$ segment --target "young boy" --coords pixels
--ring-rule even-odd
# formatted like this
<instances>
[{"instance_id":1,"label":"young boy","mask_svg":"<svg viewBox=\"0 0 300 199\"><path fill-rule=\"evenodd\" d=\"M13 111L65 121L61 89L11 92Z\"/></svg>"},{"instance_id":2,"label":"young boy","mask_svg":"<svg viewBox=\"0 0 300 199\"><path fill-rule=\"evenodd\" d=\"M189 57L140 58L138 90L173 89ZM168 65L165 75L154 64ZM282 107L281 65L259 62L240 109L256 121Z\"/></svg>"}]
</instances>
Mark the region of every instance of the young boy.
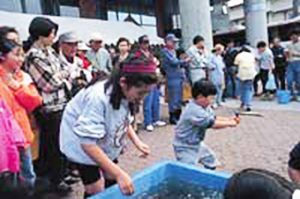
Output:
<instances>
[{"instance_id":1,"label":"young boy","mask_svg":"<svg viewBox=\"0 0 300 199\"><path fill-rule=\"evenodd\" d=\"M206 130L209 128L219 129L229 127L236 127L240 121L238 117L231 118L217 117L210 106L217 92L216 88L212 82L205 80L200 80L195 82L192 89L192 94L193 98L187 106L180 119L175 129L175 138L173 143L175 155L177 160L184 163L196 165L199 161L206 168L211 169L215 169L217 165L217 160L214 154L203 142L205 135Z\"/></svg>"}]
</instances>

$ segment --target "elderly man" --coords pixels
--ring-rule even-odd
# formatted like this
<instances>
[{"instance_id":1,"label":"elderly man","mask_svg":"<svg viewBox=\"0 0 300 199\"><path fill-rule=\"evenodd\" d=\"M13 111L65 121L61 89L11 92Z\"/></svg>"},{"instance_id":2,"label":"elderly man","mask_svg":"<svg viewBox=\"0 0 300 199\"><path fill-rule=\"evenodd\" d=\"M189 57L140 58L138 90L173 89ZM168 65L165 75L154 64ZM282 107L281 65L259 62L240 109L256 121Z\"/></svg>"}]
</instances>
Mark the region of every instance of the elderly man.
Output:
<instances>
[{"instance_id":1,"label":"elderly man","mask_svg":"<svg viewBox=\"0 0 300 199\"><path fill-rule=\"evenodd\" d=\"M87 55L86 55L90 62L91 62L93 71L93 77L103 77L107 76L111 73L112 69L112 61L110 55L106 49L102 47L103 41L102 36L98 33L93 33L89 42L91 50L87 52Z\"/></svg>"},{"instance_id":2,"label":"elderly man","mask_svg":"<svg viewBox=\"0 0 300 199\"><path fill-rule=\"evenodd\" d=\"M70 73L70 81L72 84L72 95L74 95L82 88L87 85L88 82L91 81L92 77L89 71L83 68L83 61L78 57L76 55L78 48L78 44L79 40L77 36L74 32L68 32L63 34L59 37L60 54L60 58L63 63L67 66L68 66Z\"/></svg>"}]
</instances>

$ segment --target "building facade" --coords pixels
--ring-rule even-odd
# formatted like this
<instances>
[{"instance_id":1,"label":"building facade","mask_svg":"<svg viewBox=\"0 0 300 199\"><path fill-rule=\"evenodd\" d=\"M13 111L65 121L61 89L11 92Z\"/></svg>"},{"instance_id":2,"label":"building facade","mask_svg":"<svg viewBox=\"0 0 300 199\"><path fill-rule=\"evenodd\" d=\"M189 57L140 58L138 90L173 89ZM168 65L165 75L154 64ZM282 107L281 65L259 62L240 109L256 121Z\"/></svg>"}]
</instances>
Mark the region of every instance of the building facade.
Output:
<instances>
[{"instance_id":1,"label":"building facade","mask_svg":"<svg viewBox=\"0 0 300 199\"><path fill-rule=\"evenodd\" d=\"M288 32L296 28L297 29L299 28L300 22L299 10L300 0L265 0L265 10L266 22L268 29L268 40L271 41L275 37L279 37L283 40L288 40ZM247 28L245 10L245 3L253 0L232 0L225 3L223 1L222 5L225 9L225 12L222 13L225 19L219 18L224 21L223 23L219 22L218 29L214 29L214 41L226 43L228 40L233 39L241 43L245 43L247 36ZM262 20L256 20L256 23L258 23ZM226 22L225 26L221 25Z\"/></svg>"}]
</instances>

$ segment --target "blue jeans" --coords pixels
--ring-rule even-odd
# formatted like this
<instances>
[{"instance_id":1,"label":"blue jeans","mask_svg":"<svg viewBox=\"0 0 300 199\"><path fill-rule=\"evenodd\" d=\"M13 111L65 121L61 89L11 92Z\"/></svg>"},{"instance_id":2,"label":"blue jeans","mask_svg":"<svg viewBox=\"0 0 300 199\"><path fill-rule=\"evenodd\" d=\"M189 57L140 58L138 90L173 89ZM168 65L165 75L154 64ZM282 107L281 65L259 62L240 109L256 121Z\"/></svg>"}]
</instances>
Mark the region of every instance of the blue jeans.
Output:
<instances>
[{"instance_id":1,"label":"blue jeans","mask_svg":"<svg viewBox=\"0 0 300 199\"><path fill-rule=\"evenodd\" d=\"M158 87L155 87L149 94L149 95L145 97L143 105L144 115L144 125L147 126L152 124L159 120L160 114L160 103L159 99L160 95L160 91Z\"/></svg>"},{"instance_id":2,"label":"blue jeans","mask_svg":"<svg viewBox=\"0 0 300 199\"><path fill-rule=\"evenodd\" d=\"M222 101L223 92L222 85L215 85L217 92L217 93L215 97L214 103L218 105L220 105Z\"/></svg>"},{"instance_id":3,"label":"blue jeans","mask_svg":"<svg viewBox=\"0 0 300 199\"><path fill-rule=\"evenodd\" d=\"M173 113L174 112L177 110L181 109L182 103L183 84L183 81L181 77L177 77L179 78L175 78L169 79L167 80L168 96L168 102L169 112Z\"/></svg>"},{"instance_id":4,"label":"blue jeans","mask_svg":"<svg viewBox=\"0 0 300 199\"><path fill-rule=\"evenodd\" d=\"M300 89L300 61L293 61L288 64L287 73L287 80L288 90L290 90L292 95L296 95L298 94L294 92L294 81L296 84L296 88L299 95Z\"/></svg>"},{"instance_id":5,"label":"blue jeans","mask_svg":"<svg viewBox=\"0 0 300 199\"><path fill-rule=\"evenodd\" d=\"M28 148L20 151L21 168L20 171L21 177L23 177L26 183L31 186L35 186L34 185L36 178L36 174L35 174L32 162L32 158L31 149L30 147Z\"/></svg>"},{"instance_id":6,"label":"blue jeans","mask_svg":"<svg viewBox=\"0 0 300 199\"><path fill-rule=\"evenodd\" d=\"M227 67L225 71L225 93L226 97L234 97L236 93L236 79L235 75L237 70L237 67L233 66L231 67Z\"/></svg>"},{"instance_id":7,"label":"blue jeans","mask_svg":"<svg viewBox=\"0 0 300 199\"><path fill-rule=\"evenodd\" d=\"M241 103L243 106L250 107L251 105L251 103L253 95L253 80L246 80L244 81L240 80L240 91L241 95L240 100L241 98Z\"/></svg>"}]
</instances>

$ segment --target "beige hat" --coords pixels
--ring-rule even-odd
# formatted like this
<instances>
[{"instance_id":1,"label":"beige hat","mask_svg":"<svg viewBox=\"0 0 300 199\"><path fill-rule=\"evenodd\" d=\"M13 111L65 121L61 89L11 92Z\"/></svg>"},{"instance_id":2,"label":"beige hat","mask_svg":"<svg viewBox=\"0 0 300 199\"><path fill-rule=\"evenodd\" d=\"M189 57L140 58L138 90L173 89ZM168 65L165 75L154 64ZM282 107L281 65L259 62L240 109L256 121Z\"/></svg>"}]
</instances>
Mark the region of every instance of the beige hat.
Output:
<instances>
[{"instance_id":1,"label":"beige hat","mask_svg":"<svg viewBox=\"0 0 300 199\"><path fill-rule=\"evenodd\" d=\"M90 40L90 42L93 41L103 41L103 38L101 34L96 32L95 32L91 34L89 42Z\"/></svg>"},{"instance_id":2,"label":"beige hat","mask_svg":"<svg viewBox=\"0 0 300 199\"><path fill-rule=\"evenodd\" d=\"M81 42L79 43L78 44L78 50L87 51L91 49L85 44L87 43Z\"/></svg>"}]
</instances>

